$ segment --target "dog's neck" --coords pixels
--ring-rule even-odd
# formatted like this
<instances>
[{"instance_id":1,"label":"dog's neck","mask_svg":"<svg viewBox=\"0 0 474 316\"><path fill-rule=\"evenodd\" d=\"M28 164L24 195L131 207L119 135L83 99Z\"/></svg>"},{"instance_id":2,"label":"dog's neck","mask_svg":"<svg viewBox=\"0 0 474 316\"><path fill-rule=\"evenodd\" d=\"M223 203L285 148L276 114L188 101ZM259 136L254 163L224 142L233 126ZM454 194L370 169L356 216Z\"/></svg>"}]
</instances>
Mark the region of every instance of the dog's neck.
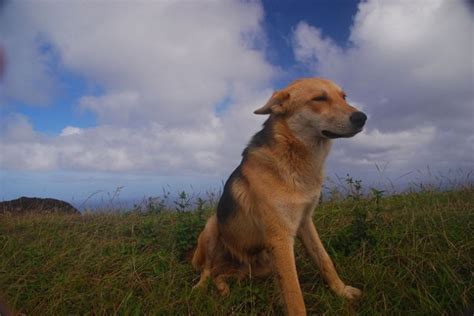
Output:
<instances>
[{"instance_id":1,"label":"dog's neck","mask_svg":"<svg viewBox=\"0 0 474 316\"><path fill-rule=\"evenodd\" d=\"M328 155L332 144L331 140L315 135L305 136L301 136L296 133L290 128L285 120L278 120L274 123L275 143L275 147L289 154L286 157L291 166L295 163L306 166L314 166L321 170Z\"/></svg>"},{"instance_id":2,"label":"dog's neck","mask_svg":"<svg viewBox=\"0 0 474 316\"><path fill-rule=\"evenodd\" d=\"M258 150L258 156L262 157L264 161L272 161L273 167L286 179L294 183L297 187L313 188L319 190L322 184L324 176L324 163L331 147L331 140L315 136L313 139L302 139L296 136L284 119L270 118L264 123L264 129L256 135L271 135L271 139L265 139L266 149ZM255 136L248 148L252 148L252 144L255 144Z\"/></svg>"}]
</instances>

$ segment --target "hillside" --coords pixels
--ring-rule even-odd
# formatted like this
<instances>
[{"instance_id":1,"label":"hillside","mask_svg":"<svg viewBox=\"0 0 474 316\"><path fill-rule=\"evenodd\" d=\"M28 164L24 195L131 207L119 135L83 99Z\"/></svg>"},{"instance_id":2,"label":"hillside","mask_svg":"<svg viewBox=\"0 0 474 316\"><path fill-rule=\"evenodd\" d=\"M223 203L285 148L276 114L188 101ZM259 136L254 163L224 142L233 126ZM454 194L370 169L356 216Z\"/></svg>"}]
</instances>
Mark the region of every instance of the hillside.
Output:
<instances>
[{"instance_id":1,"label":"hillside","mask_svg":"<svg viewBox=\"0 0 474 316\"><path fill-rule=\"evenodd\" d=\"M205 291L192 291L192 285L197 282L199 275L192 268L188 260L190 251L205 220L212 211L213 205L200 203L197 211L180 213L153 209L149 212L140 212L74 215L52 214L0 215L0 295L17 311L29 315L104 314L219 315L238 314L283 314L278 295L271 279L231 282L231 296L221 299L211 283ZM462 314L474 300L474 238L474 191L471 187L447 192L428 191L383 197L382 192L374 190L369 197L355 196L323 203L314 213L314 220L343 280L364 290L364 297L357 306L350 306L331 292L298 244L297 266L307 308L310 314L344 315L356 313L362 315L445 315Z\"/></svg>"}]
</instances>

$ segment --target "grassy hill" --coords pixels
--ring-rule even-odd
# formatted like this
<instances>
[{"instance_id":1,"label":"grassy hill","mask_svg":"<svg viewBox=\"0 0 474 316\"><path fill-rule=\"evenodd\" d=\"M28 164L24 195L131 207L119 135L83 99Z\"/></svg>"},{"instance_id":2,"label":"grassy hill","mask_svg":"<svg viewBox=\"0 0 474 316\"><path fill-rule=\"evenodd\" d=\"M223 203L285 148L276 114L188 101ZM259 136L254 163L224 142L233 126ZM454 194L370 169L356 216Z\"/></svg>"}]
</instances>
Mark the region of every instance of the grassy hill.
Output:
<instances>
[{"instance_id":1,"label":"grassy hill","mask_svg":"<svg viewBox=\"0 0 474 316\"><path fill-rule=\"evenodd\" d=\"M145 212L72 215L0 215L0 294L16 311L30 315L101 314L213 315L244 314L264 315L283 314L278 293L271 279L255 279L231 283L231 295L221 299L211 283L205 291L191 290L199 276L192 268L188 260L190 250L213 207L201 201L196 212L173 212L151 207ZM359 304L351 306L331 292L298 243L297 248L297 266L307 308L309 314L341 315L349 314L372 315L460 315L472 306L474 295L473 273L474 269L474 191L472 187L443 192L429 191L382 197L382 192L373 190L371 196L365 197L358 195L326 202L315 210L314 220L343 280L362 289L365 295Z\"/></svg>"}]
</instances>

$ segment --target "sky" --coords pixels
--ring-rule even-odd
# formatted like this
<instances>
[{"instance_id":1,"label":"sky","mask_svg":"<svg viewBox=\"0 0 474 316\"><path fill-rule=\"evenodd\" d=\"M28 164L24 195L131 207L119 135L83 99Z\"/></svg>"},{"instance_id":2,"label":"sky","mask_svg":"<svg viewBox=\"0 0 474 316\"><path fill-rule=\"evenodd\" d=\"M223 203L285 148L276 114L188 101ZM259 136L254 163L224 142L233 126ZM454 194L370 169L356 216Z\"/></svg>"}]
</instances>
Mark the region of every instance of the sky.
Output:
<instances>
[{"instance_id":1,"label":"sky","mask_svg":"<svg viewBox=\"0 0 474 316\"><path fill-rule=\"evenodd\" d=\"M349 174L369 185L401 187L413 182L436 181L448 185L454 181L472 181L469 175L474 170L474 79L474 12L472 2L460 0L430 0L357 1L353 0L281 1L7 1L0 1L0 201L25 196L55 197L81 205L92 195L110 198L118 188L122 199L132 199L159 195L165 190L173 192L184 190L201 195L208 191L217 191L241 159L241 153L251 136L259 130L265 118L252 113L267 101L272 92L301 77L325 77L345 88L349 102L368 114L368 122L363 132L353 138L335 140L327 165L328 185Z\"/></svg>"}]
</instances>

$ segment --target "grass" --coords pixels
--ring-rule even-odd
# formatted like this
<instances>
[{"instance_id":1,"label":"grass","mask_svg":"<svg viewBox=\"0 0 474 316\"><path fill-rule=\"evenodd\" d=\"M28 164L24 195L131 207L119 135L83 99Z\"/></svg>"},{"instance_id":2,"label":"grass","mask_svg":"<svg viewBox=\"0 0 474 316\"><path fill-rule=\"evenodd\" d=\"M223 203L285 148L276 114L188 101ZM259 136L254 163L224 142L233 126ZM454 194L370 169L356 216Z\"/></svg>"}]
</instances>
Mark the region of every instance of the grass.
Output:
<instances>
[{"instance_id":1,"label":"grass","mask_svg":"<svg viewBox=\"0 0 474 316\"><path fill-rule=\"evenodd\" d=\"M191 290L199 275L192 268L188 260L190 250L213 207L202 202L197 212L160 211L77 215L0 215L0 294L16 311L29 315L95 314L102 315L120 314L133 315L226 315L230 314L277 315L284 313L272 279L256 279L231 282L231 295L222 299L211 283L205 291ZM474 191L471 187L449 191L427 191L383 197L381 191L376 191L370 196L353 195L348 198L325 202L315 210L314 219L324 242L337 267L342 279L364 291L363 299L353 307L331 292L298 243L297 248L297 266L308 314L345 315L460 315L472 306L474 295L474 240L471 235L474 230Z\"/></svg>"}]
</instances>

